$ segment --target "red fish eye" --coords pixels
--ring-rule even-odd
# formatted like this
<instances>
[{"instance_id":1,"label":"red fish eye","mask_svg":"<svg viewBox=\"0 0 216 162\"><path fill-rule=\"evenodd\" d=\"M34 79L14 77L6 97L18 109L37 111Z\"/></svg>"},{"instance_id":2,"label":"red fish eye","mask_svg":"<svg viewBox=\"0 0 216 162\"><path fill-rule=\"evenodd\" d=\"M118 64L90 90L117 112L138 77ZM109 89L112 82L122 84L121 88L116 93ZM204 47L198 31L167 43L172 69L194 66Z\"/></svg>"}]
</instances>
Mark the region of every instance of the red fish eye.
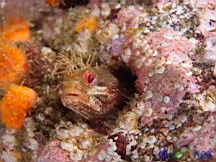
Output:
<instances>
[{"instance_id":1,"label":"red fish eye","mask_svg":"<svg viewBox=\"0 0 216 162\"><path fill-rule=\"evenodd\" d=\"M96 78L91 74L89 74L87 78L88 83L92 83L92 81Z\"/></svg>"},{"instance_id":2,"label":"red fish eye","mask_svg":"<svg viewBox=\"0 0 216 162\"><path fill-rule=\"evenodd\" d=\"M84 71L83 78L84 82L88 84L88 85L92 83L94 81L95 77L96 77L94 73L90 71L86 71L85 73Z\"/></svg>"}]
</instances>

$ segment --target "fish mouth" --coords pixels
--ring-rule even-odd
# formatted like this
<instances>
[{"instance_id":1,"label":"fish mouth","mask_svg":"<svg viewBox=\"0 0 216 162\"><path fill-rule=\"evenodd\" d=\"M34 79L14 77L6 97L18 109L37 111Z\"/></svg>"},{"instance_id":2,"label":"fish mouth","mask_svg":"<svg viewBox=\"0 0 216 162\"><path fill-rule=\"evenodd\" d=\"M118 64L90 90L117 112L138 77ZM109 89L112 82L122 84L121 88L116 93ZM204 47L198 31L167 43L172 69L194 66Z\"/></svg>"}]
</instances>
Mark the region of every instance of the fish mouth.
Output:
<instances>
[{"instance_id":1,"label":"fish mouth","mask_svg":"<svg viewBox=\"0 0 216 162\"><path fill-rule=\"evenodd\" d=\"M72 91L64 93L62 97L66 98L70 99L69 98L73 99L80 100L87 102L88 102L89 98L88 94L86 92L80 91Z\"/></svg>"},{"instance_id":2,"label":"fish mouth","mask_svg":"<svg viewBox=\"0 0 216 162\"><path fill-rule=\"evenodd\" d=\"M78 83L76 82L64 82L63 85L63 97L79 98L79 96L81 100L83 98L87 99L88 97L87 90L86 92L85 88L82 87L78 81Z\"/></svg>"},{"instance_id":3,"label":"fish mouth","mask_svg":"<svg viewBox=\"0 0 216 162\"><path fill-rule=\"evenodd\" d=\"M79 94L75 93L68 93L64 95L67 95L65 96L72 97L79 97Z\"/></svg>"},{"instance_id":4,"label":"fish mouth","mask_svg":"<svg viewBox=\"0 0 216 162\"><path fill-rule=\"evenodd\" d=\"M71 82L67 82L67 83L63 85L63 92L61 97L66 103L67 104L75 104L75 105L79 103L88 103L89 99L89 94L88 96L87 92L81 85L77 84L71 84Z\"/></svg>"}]
</instances>

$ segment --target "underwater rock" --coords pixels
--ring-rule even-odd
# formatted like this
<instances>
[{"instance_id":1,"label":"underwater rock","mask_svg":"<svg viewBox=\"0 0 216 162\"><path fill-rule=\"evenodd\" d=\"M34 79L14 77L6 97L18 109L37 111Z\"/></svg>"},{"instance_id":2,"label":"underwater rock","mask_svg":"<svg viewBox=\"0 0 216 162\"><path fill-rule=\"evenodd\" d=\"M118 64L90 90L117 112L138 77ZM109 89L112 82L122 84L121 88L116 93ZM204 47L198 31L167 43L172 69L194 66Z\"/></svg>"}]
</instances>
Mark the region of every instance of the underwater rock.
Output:
<instances>
[{"instance_id":1,"label":"underwater rock","mask_svg":"<svg viewBox=\"0 0 216 162\"><path fill-rule=\"evenodd\" d=\"M136 86L137 90L141 93L143 97L144 109L152 109L152 113L148 118L143 113L142 122L143 125L151 125L151 121L155 118L166 118L177 111L177 109L187 91L193 93L198 91L195 81L190 70L192 66L192 62L188 56L189 51L195 46L186 39L178 34L178 33L171 30L162 29L158 32L153 32L144 37L140 34L137 34L130 37L131 41L130 43L126 43L121 47L115 47L114 50L119 49L125 47L123 52L121 55L122 59L126 62L133 72L137 75ZM116 45L123 45L121 43Z\"/></svg>"},{"instance_id":2,"label":"underwater rock","mask_svg":"<svg viewBox=\"0 0 216 162\"><path fill-rule=\"evenodd\" d=\"M212 64L214 65L216 62L216 35L212 35L212 36L207 37L205 41L206 45L206 51L204 55L203 60L205 63Z\"/></svg>"},{"instance_id":3,"label":"underwater rock","mask_svg":"<svg viewBox=\"0 0 216 162\"><path fill-rule=\"evenodd\" d=\"M211 149L211 154L209 158L207 156L206 158L208 159L199 159L201 160L211 160L215 159L215 155L212 153L214 152L216 147L215 142L214 142L216 138L215 133L215 121L216 121L215 117L215 113L213 113L213 114L209 116L207 120L204 122L203 127L199 126L199 125L195 127L190 127L186 128L182 134L180 136L177 142L178 142L179 146L180 147L189 145L190 154L193 159L198 159L200 158L200 153L205 151L206 152L210 151Z\"/></svg>"},{"instance_id":4,"label":"underwater rock","mask_svg":"<svg viewBox=\"0 0 216 162\"><path fill-rule=\"evenodd\" d=\"M42 151L38 158L37 162L72 162L74 161L70 160L69 155L67 152L62 149L61 149L60 145L60 141L56 141L58 140L50 142L47 146L46 144L45 148Z\"/></svg>"}]
</instances>

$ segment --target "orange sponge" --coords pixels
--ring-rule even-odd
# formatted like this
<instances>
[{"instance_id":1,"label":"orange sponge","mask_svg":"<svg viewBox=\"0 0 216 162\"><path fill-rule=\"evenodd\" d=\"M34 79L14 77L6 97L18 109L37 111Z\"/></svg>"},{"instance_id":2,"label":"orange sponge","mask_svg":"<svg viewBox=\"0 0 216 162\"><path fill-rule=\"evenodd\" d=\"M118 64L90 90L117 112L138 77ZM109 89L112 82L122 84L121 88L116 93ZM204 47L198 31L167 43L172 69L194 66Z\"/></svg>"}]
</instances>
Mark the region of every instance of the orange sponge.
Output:
<instances>
[{"instance_id":1,"label":"orange sponge","mask_svg":"<svg viewBox=\"0 0 216 162\"><path fill-rule=\"evenodd\" d=\"M3 123L9 128L17 128L17 129L22 127L24 120L28 111L35 105L37 97L37 93L32 89L25 86L13 85L15 84L11 85L10 85L6 91L4 96L0 105L1 118Z\"/></svg>"},{"instance_id":2,"label":"orange sponge","mask_svg":"<svg viewBox=\"0 0 216 162\"><path fill-rule=\"evenodd\" d=\"M97 21L96 17L84 17L81 21L77 23L75 27L75 31L79 33L83 31L84 29L88 29L90 32L94 32L96 29L97 25Z\"/></svg>"},{"instance_id":3,"label":"orange sponge","mask_svg":"<svg viewBox=\"0 0 216 162\"><path fill-rule=\"evenodd\" d=\"M0 88L3 88L11 84L12 83L18 83L25 74L27 74L28 70L28 66L27 59L25 54L22 50L11 45L3 42L4 41L0 40L0 81Z\"/></svg>"},{"instance_id":4,"label":"orange sponge","mask_svg":"<svg viewBox=\"0 0 216 162\"><path fill-rule=\"evenodd\" d=\"M50 6L54 7L58 7L60 3L60 0L47 0L47 2Z\"/></svg>"},{"instance_id":5,"label":"orange sponge","mask_svg":"<svg viewBox=\"0 0 216 162\"><path fill-rule=\"evenodd\" d=\"M31 37L29 25L27 21L26 21L22 18L14 18L7 21L7 23L0 29L1 37L7 41L12 42L17 42L30 41Z\"/></svg>"}]
</instances>

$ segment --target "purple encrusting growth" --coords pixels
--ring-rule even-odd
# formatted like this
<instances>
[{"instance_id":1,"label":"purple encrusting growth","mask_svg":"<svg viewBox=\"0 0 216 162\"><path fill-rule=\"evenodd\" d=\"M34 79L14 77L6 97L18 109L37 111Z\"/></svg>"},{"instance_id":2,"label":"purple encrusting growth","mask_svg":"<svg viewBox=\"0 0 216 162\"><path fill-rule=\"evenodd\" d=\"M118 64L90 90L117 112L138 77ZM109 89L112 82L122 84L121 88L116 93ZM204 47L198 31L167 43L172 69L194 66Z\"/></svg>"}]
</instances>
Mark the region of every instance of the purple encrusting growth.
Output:
<instances>
[{"instance_id":1,"label":"purple encrusting growth","mask_svg":"<svg viewBox=\"0 0 216 162\"><path fill-rule=\"evenodd\" d=\"M215 33L214 35L212 34L211 36L207 37L205 41L206 45L206 53L204 54L203 61L209 64L213 64L213 66L216 62L216 57L215 53L216 49L216 37Z\"/></svg>"},{"instance_id":2,"label":"purple encrusting growth","mask_svg":"<svg viewBox=\"0 0 216 162\"><path fill-rule=\"evenodd\" d=\"M123 46L128 43L129 43L130 40L126 37L120 37L122 38L118 38L112 41L112 49L114 57L115 56L119 56L122 52L123 54Z\"/></svg>"},{"instance_id":3,"label":"purple encrusting growth","mask_svg":"<svg viewBox=\"0 0 216 162\"><path fill-rule=\"evenodd\" d=\"M216 118L215 113L212 113L205 122L204 121L203 127L199 126L192 128L190 127L185 129L183 133L180 136L177 142L179 146L180 147L189 145L190 154L191 158L195 159L200 158L199 155L199 153L204 152L208 152L209 150L213 150L211 151L214 152L216 147L215 141L216 139L215 135L216 131L215 127L216 125ZM212 156L211 158L215 159L215 156L212 152Z\"/></svg>"},{"instance_id":4,"label":"purple encrusting growth","mask_svg":"<svg viewBox=\"0 0 216 162\"><path fill-rule=\"evenodd\" d=\"M132 27L136 27L134 25L136 24L132 23L138 19L136 18L139 18L141 16L145 16L145 12L144 12L140 9L139 8L130 6L131 7L126 7L121 9L118 14L117 17L120 24L122 24L126 23L126 24L128 28ZM136 25L138 25L137 23Z\"/></svg>"},{"instance_id":5,"label":"purple encrusting growth","mask_svg":"<svg viewBox=\"0 0 216 162\"><path fill-rule=\"evenodd\" d=\"M98 149L94 151L93 151L86 157L81 157L81 159L71 159L69 153L62 148L61 147L61 142L57 140L55 140L51 142L44 148L40 154L39 159L38 157L38 162L58 162L62 161L67 162L72 162L76 161L89 162L89 161L98 162L113 161L111 160L118 161L122 161L121 157L120 156L116 151L117 151L117 147L115 142L111 139L107 141L107 143L102 144L96 148Z\"/></svg>"},{"instance_id":6,"label":"purple encrusting growth","mask_svg":"<svg viewBox=\"0 0 216 162\"><path fill-rule=\"evenodd\" d=\"M192 62L188 56L189 51L193 49L193 45L188 39L181 36L176 32L168 29L162 29L158 32L151 33L146 36L139 34L134 35L130 36L130 40L125 43L122 47L113 47L113 53L119 53L120 49L125 49L121 54L122 59L124 60L131 69L133 73L137 75L136 86L137 90L142 93L144 105L144 112L152 110L150 114L143 113L142 117L142 125L144 126L148 124L150 126L153 119L166 118L170 116L171 114L176 112L186 92L190 92L193 93L198 91L198 88L195 84L195 80L192 76L192 72L190 70L192 66ZM114 39L113 46L121 44L123 42L117 43Z\"/></svg>"},{"instance_id":7,"label":"purple encrusting growth","mask_svg":"<svg viewBox=\"0 0 216 162\"><path fill-rule=\"evenodd\" d=\"M98 147L99 148L97 152L95 154L91 155L90 155L84 160L85 162L92 161L97 162L114 161L118 162L125 161L122 159L131 159L131 156L133 156L134 152L137 153L136 150L138 143L138 138L140 135L141 134L135 131L130 132L130 131L123 129L118 129L118 128L111 133L113 134L110 134L108 139L105 143Z\"/></svg>"},{"instance_id":8,"label":"purple encrusting growth","mask_svg":"<svg viewBox=\"0 0 216 162\"><path fill-rule=\"evenodd\" d=\"M58 162L62 161L67 162L72 162L72 160L70 160L69 155L67 152L62 149L60 145L60 141L56 140L51 142L50 142L42 151L38 159L38 162Z\"/></svg>"},{"instance_id":9,"label":"purple encrusting growth","mask_svg":"<svg viewBox=\"0 0 216 162\"><path fill-rule=\"evenodd\" d=\"M214 6L215 6L216 1L214 0L199 0L195 1L191 1L190 5L197 9L198 15L200 19L199 18L200 24L198 27L198 31L199 29L205 37L206 37L214 33L216 28L216 22L215 24L216 16L216 11Z\"/></svg>"}]
</instances>

